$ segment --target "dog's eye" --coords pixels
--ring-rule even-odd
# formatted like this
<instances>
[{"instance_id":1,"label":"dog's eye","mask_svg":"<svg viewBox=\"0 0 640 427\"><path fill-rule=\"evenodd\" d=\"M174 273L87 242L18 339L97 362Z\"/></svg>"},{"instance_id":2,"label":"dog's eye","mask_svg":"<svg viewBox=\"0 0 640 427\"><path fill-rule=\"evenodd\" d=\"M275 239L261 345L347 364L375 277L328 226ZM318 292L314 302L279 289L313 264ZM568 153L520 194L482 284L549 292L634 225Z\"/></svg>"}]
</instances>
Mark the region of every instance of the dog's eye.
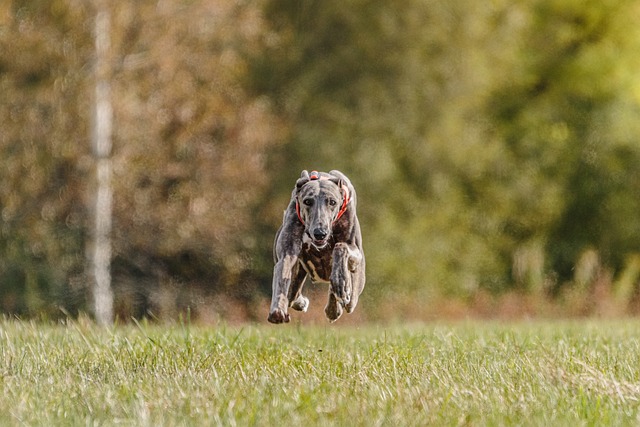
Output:
<instances>
[{"instance_id":1,"label":"dog's eye","mask_svg":"<svg viewBox=\"0 0 640 427\"><path fill-rule=\"evenodd\" d=\"M337 202L335 201L337 200L331 199L329 201L330 206L336 206Z\"/></svg>"},{"instance_id":2,"label":"dog's eye","mask_svg":"<svg viewBox=\"0 0 640 427\"><path fill-rule=\"evenodd\" d=\"M306 199L302 202L307 206L312 206L313 204L313 199Z\"/></svg>"}]
</instances>

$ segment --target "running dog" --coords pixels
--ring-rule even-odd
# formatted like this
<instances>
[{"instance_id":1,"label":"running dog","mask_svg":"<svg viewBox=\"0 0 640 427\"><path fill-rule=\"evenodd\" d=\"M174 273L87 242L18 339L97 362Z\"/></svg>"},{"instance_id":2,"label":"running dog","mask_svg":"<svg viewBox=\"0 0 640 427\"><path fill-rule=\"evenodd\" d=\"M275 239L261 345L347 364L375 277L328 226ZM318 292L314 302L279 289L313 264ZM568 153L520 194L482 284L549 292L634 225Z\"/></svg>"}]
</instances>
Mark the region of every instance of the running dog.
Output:
<instances>
[{"instance_id":1,"label":"running dog","mask_svg":"<svg viewBox=\"0 0 640 427\"><path fill-rule=\"evenodd\" d=\"M329 321L334 323L342 314L344 308L349 314L355 309L360 295L365 285L365 259L362 247L361 229L356 214L356 192L349 179L341 171L333 170L328 173L304 170L297 181L288 206L284 213L283 223L277 232L274 244L274 259L275 263L272 287L272 298L268 321L274 324L290 322L289 307L306 313L309 303L308 298L302 295L302 289L307 276L315 283L326 283L330 284L328 301L324 311Z\"/></svg>"}]
</instances>

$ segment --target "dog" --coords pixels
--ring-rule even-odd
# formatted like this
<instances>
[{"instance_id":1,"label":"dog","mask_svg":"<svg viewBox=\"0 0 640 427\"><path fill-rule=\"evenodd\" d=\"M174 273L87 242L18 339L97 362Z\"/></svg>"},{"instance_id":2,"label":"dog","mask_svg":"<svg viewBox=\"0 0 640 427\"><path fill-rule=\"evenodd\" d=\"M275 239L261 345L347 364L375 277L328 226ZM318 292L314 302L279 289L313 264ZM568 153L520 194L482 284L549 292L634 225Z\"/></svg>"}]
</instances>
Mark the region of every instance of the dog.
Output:
<instances>
[{"instance_id":1,"label":"dog","mask_svg":"<svg viewBox=\"0 0 640 427\"><path fill-rule=\"evenodd\" d=\"M357 198L355 190L349 179L341 171L333 170L328 173L303 170L293 190L290 202L284 213L283 222L276 234L274 245L274 270L272 286L272 297L268 321L276 324L290 322L288 307L305 313L309 305L309 299L302 295L302 288L308 276L313 283L329 283L329 294L325 314L330 322L335 322L345 310L350 314L355 309L360 295L365 285L365 262L360 225L356 213Z\"/></svg>"}]
</instances>

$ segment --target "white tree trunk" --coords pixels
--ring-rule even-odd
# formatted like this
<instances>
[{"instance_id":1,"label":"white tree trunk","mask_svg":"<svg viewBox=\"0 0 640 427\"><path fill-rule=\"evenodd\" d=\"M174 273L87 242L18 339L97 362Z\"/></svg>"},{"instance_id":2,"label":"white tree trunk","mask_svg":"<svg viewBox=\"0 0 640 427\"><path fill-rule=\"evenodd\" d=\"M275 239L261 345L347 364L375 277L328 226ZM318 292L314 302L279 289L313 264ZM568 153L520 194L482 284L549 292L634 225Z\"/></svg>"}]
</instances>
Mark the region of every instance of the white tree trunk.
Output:
<instances>
[{"instance_id":1,"label":"white tree trunk","mask_svg":"<svg viewBox=\"0 0 640 427\"><path fill-rule=\"evenodd\" d=\"M104 325L112 324L114 319L110 266L111 260L112 197L111 176L111 155L112 114L110 79L110 19L106 0L96 0L95 34L95 50L96 54L95 73L95 106L93 127L92 144L96 167L97 189L95 194L94 205L93 240L90 255L91 276L93 280L93 291L95 316L98 323Z\"/></svg>"}]
</instances>

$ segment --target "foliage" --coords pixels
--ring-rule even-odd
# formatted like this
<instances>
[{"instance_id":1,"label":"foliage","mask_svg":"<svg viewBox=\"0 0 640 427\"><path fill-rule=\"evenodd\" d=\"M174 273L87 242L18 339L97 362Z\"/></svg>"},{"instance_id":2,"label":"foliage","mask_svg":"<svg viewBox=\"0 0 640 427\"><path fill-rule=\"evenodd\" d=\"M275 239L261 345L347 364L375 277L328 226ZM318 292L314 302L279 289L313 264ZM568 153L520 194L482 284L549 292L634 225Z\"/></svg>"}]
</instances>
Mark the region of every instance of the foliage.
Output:
<instances>
[{"instance_id":1,"label":"foliage","mask_svg":"<svg viewBox=\"0 0 640 427\"><path fill-rule=\"evenodd\" d=\"M115 120L113 274L119 316L172 316L189 306L201 317L213 305L214 316L235 310L229 298L241 301L245 316L253 317L257 301L269 293L272 263L270 246L294 181L301 169L342 169L356 185L367 256L369 302L381 306L391 297L419 301L452 296L472 301L484 295L518 292L562 298L579 293L591 296L603 285L618 299L637 300L640 235L639 117L640 111L639 7L631 0L576 1L538 0L475 2L468 1L360 0L349 2L301 0L111 2L111 85ZM77 0L14 0L0 4L0 180L0 311L20 314L86 310L85 246L89 230L94 166L88 143L93 88L93 7Z\"/></svg>"},{"instance_id":2,"label":"foliage","mask_svg":"<svg viewBox=\"0 0 640 427\"><path fill-rule=\"evenodd\" d=\"M256 326L204 328L183 324L167 327L143 325L102 329L86 321L55 325L4 320L0 325L0 392L0 422L4 425L150 424L157 425L272 425L276 424L353 425L513 425L636 425L639 412L640 338L635 322L530 323L506 325L493 323L391 327L337 328L328 333L324 327L292 330Z\"/></svg>"},{"instance_id":3,"label":"foliage","mask_svg":"<svg viewBox=\"0 0 640 427\"><path fill-rule=\"evenodd\" d=\"M410 290L426 297L436 294L474 295L480 288L500 292L514 287L533 292L557 291L574 278L572 271L585 251L596 250L601 270L620 272L628 255L636 253L639 247L638 176L632 165L639 160L637 52L640 35L634 22L639 12L635 1L565 2L536 0L519 2L355 2L348 6L330 2L272 2L269 16L275 28L283 28L283 44L271 54L273 74L286 76L262 82L261 88L278 99L282 110L292 118L292 138L284 157L299 169L301 163L338 166L351 174L360 193L371 290L387 295Z\"/></svg>"},{"instance_id":4,"label":"foliage","mask_svg":"<svg viewBox=\"0 0 640 427\"><path fill-rule=\"evenodd\" d=\"M6 311L22 313L49 308L48 301L57 300L71 312L82 300L82 293L75 288L73 279L82 272L84 263L83 248L85 219L84 198L87 191L88 117L86 113L90 109L86 97L89 89L83 69L92 47L83 42L89 36L85 28L75 23L84 21L86 11L82 4L42 1L4 3L0 8L0 93L0 120L2 127L0 134L0 210L1 214L0 261L0 308Z\"/></svg>"},{"instance_id":5,"label":"foliage","mask_svg":"<svg viewBox=\"0 0 640 427\"><path fill-rule=\"evenodd\" d=\"M126 2L114 6L114 56L117 52L120 67L115 73L114 106L118 128L114 149L116 206L115 213L115 269L121 273L119 282L128 282L138 294L141 281L150 283L145 303L158 315L174 315L185 283L206 293L225 292L249 298L257 286L249 271L251 266L249 255L257 243L252 225L254 207L267 186L269 181L255 178L266 174L266 152L276 143L277 120L270 115L268 99L252 97L241 85L247 68L245 57L259 49L261 29L260 8L236 1L186 3ZM157 291L152 290L158 283L164 296L158 305Z\"/></svg>"},{"instance_id":6,"label":"foliage","mask_svg":"<svg viewBox=\"0 0 640 427\"><path fill-rule=\"evenodd\" d=\"M256 245L255 233L251 228L252 210L269 181L254 178L265 174L265 153L277 142L278 120L270 115L268 99L252 97L241 85L247 67L245 57L259 48L261 29L260 8L233 1L176 3L138 2L111 2L111 43L110 56L113 106L116 126L114 138L114 283L120 314L125 317L151 311L158 316L173 315L177 308L194 302L187 295L226 291L239 295L251 295L256 283L250 273L250 252ZM88 290L83 275L85 242L90 221L93 163L88 147L93 77L93 10L83 2L60 0L36 2L13 1L2 9L0 77L3 131L0 138L2 186L0 204L3 219L0 274L3 310L17 313L62 307L66 310L86 309L83 299ZM40 306L27 301L35 295L44 301Z\"/></svg>"}]
</instances>

